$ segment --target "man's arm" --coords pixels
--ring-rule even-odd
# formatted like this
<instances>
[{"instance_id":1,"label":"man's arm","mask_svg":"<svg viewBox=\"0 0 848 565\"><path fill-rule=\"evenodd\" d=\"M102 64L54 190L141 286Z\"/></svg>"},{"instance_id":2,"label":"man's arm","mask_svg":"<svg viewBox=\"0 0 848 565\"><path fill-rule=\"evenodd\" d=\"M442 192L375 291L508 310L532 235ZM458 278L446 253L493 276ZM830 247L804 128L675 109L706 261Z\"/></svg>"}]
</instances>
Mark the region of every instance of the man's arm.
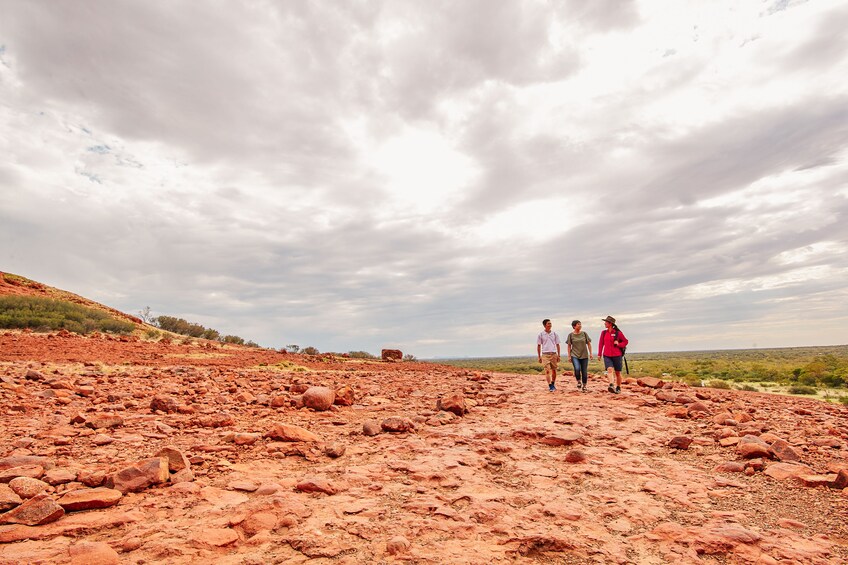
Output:
<instances>
[{"instance_id":1,"label":"man's arm","mask_svg":"<svg viewBox=\"0 0 848 565\"><path fill-rule=\"evenodd\" d=\"M538 360L541 364L541 344L537 344L537 352Z\"/></svg>"}]
</instances>

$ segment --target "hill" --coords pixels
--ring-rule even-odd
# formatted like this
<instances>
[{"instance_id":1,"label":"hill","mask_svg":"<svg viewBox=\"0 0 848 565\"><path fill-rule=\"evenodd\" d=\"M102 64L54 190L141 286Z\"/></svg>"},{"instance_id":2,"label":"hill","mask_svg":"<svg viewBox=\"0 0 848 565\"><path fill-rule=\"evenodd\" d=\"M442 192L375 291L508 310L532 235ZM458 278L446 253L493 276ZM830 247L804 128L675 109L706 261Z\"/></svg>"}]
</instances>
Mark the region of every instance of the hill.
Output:
<instances>
[{"instance_id":1,"label":"hill","mask_svg":"<svg viewBox=\"0 0 848 565\"><path fill-rule=\"evenodd\" d=\"M70 292L52 287L15 274L0 272L0 296L27 296L47 298L79 305L105 313L114 318L134 323L140 329L144 326L143 321L139 318Z\"/></svg>"},{"instance_id":2,"label":"hill","mask_svg":"<svg viewBox=\"0 0 848 565\"><path fill-rule=\"evenodd\" d=\"M621 395L607 394L602 376L591 374L588 393L572 391L566 378L552 394L540 377L410 362L386 363L328 355L313 356L211 343L155 342L104 335L0 331L0 563L379 563L582 563L839 563L848 561L848 407L805 399L734 390L700 389L654 377L626 380Z\"/></svg>"}]
</instances>

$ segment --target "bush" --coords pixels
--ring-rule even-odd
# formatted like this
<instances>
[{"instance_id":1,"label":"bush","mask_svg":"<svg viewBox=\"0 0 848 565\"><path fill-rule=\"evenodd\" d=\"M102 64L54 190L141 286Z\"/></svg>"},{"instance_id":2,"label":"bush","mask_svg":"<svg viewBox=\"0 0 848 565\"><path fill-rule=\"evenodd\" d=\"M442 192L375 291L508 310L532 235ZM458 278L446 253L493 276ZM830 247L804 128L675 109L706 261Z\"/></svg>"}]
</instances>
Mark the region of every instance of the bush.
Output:
<instances>
[{"instance_id":1,"label":"bush","mask_svg":"<svg viewBox=\"0 0 848 565\"><path fill-rule=\"evenodd\" d=\"M706 387L707 386L711 388L722 389L730 389L732 385L726 381L718 379L714 379L706 383Z\"/></svg>"},{"instance_id":2,"label":"bush","mask_svg":"<svg viewBox=\"0 0 848 565\"><path fill-rule=\"evenodd\" d=\"M788 388L787 392L791 394L806 395L813 395L817 394L817 390L813 387L801 385L794 385Z\"/></svg>"},{"instance_id":3,"label":"bush","mask_svg":"<svg viewBox=\"0 0 848 565\"><path fill-rule=\"evenodd\" d=\"M848 396L840 396L839 399L839 401L841 404L848 405Z\"/></svg>"},{"instance_id":4,"label":"bush","mask_svg":"<svg viewBox=\"0 0 848 565\"><path fill-rule=\"evenodd\" d=\"M301 353L303 353L307 355L318 355L320 351L316 348L312 346L307 346L301 350Z\"/></svg>"},{"instance_id":5,"label":"bush","mask_svg":"<svg viewBox=\"0 0 848 565\"><path fill-rule=\"evenodd\" d=\"M23 329L28 328L38 331L53 331L63 329L76 333L84 334L94 331L124 334L130 333L136 328L133 323L115 318L103 311L73 303L44 297L24 296L1 296L0 301L0 328Z\"/></svg>"},{"instance_id":6,"label":"bush","mask_svg":"<svg viewBox=\"0 0 848 565\"><path fill-rule=\"evenodd\" d=\"M376 359L377 357L365 351L351 351L347 353L350 358L361 359Z\"/></svg>"},{"instance_id":7,"label":"bush","mask_svg":"<svg viewBox=\"0 0 848 565\"><path fill-rule=\"evenodd\" d=\"M747 384L735 387L739 390L753 392L757 392L760 390L755 387L751 385Z\"/></svg>"},{"instance_id":8,"label":"bush","mask_svg":"<svg viewBox=\"0 0 848 565\"><path fill-rule=\"evenodd\" d=\"M153 329L147 329L145 332L145 337L150 340L155 340L161 337L163 333L159 330Z\"/></svg>"}]
</instances>

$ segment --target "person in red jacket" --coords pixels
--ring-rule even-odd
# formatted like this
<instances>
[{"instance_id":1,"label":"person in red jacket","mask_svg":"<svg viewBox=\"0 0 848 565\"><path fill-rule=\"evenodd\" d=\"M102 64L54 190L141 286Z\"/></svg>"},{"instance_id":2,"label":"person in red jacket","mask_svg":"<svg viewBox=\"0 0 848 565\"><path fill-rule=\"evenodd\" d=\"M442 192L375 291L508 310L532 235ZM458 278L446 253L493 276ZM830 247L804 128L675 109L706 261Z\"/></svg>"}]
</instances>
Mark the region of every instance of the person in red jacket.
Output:
<instances>
[{"instance_id":1,"label":"person in red jacket","mask_svg":"<svg viewBox=\"0 0 848 565\"><path fill-rule=\"evenodd\" d=\"M620 394L622 362L623 355L622 348L627 346L628 340L615 324L616 320L611 315L603 319L606 329L602 331L599 339L598 352L598 358L603 360L610 382L608 389L611 393Z\"/></svg>"}]
</instances>

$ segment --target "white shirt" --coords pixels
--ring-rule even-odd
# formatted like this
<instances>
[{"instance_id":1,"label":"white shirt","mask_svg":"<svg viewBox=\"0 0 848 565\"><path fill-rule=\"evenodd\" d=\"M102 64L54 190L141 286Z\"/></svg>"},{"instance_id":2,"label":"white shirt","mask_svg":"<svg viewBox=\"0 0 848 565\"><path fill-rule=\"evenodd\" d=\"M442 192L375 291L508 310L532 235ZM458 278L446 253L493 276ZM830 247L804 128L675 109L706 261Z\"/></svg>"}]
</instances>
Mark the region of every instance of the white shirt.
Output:
<instances>
[{"instance_id":1,"label":"white shirt","mask_svg":"<svg viewBox=\"0 0 848 565\"><path fill-rule=\"evenodd\" d=\"M541 345L541 353L557 353L557 348L556 346L560 344L560 339L556 332L552 332L542 331L537 338L537 345Z\"/></svg>"}]
</instances>

